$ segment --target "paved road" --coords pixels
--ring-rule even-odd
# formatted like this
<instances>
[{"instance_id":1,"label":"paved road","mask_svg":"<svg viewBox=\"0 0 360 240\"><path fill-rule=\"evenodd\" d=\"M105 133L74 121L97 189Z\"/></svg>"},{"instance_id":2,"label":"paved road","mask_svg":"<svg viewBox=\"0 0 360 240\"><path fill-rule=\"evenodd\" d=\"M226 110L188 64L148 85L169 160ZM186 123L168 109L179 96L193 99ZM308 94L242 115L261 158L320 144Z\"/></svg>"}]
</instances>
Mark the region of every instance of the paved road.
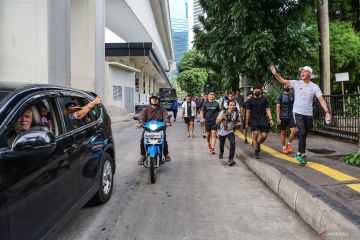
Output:
<instances>
[{"instance_id":1,"label":"paved road","mask_svg":"<svg viewBox=\"0 0 360 240\"><path fill-rule=\"evenodd\" d=\"M305 223L274 194L250 171L237 158L235 167L229 167L215 156L208 155L205 142L200 136L200 128L194 139L187 138L184 132L182 122L177 122L168 132L170 150L173 161L162 166L158 173L157 183L151 185L148 172L137 164L141 131L134 129L134 122L127 122L114 125L114 133L117 149L117 171L115 177L113 196L108 203L102 206L85 206L59 233L55 238L60 240L82 239L86 240L93 239L135 239L139 240L146 239L166 240L181 239L274 239L320 239L319 234L315 232Z\"/></svg>"}]
</instances>

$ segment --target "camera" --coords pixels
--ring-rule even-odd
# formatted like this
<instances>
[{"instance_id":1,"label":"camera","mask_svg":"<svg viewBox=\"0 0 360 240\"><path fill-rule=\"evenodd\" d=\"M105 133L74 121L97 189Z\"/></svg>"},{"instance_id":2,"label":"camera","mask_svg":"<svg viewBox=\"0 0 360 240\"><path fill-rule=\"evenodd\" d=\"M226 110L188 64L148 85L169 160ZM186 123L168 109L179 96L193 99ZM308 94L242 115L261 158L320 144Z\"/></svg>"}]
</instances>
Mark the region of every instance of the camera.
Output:
<instances>
[{"instance_id":1,"label":"camera","mask_svg":"<svg viewBox=\"0 0 360 240\"><path fill-rule=\"evenodd\" d=\"M229 113L226 113L225 116L226 121L227 120L231 120L231 115L233 114Z\"/></svg>"}]
</instances>

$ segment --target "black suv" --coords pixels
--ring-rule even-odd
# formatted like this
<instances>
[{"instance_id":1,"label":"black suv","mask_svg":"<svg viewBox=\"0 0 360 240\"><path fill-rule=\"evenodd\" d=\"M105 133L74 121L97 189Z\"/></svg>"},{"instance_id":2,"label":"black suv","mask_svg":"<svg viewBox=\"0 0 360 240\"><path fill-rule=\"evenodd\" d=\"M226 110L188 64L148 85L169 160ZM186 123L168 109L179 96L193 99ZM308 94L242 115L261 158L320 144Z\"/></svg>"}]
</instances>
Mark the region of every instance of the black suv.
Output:
<instances>
[{"instance_id":1,"label":"black suv","mask_svg":"<svg viewBox=\"0 0 360 240\"><path fill-rule=\"evenodd\" d=\"M110 125L111 121L103 105L99 104L89 110L85 116L79 119L73 118L73 114L69 112L69 105L75 105L80 109L95 98L95 94L79 90L49 85L21 85L0 83L0 240L17 239L48 239L78 210L82 208L89 200L99 203L105 203L111 197L115 167L115 156L113 140Z\"/></svg>"}]
</instances>

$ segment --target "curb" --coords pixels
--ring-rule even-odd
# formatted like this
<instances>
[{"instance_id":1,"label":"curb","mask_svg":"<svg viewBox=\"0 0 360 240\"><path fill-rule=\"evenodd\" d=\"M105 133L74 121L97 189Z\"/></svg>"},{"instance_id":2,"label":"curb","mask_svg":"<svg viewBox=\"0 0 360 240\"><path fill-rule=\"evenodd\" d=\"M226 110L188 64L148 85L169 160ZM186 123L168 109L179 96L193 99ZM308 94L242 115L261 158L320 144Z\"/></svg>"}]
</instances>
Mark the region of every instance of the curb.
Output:
<instances>
[{"instance_id":1,"label":"curb","mask_svg":"<svg viewBox=\"0 0 360 240\"><path fill-rule=\"evenodd\" d=\"M328 237L335 239L350 239L354 240L359 239L360 233L360 227L350 221L327 204L304 189L274 167L255 159L249 157L242 154L235 150L235 155L271 189L275 193L308 224L325 239ZM226 143L227 148L229 148L228 141Z\"/></svg>"}]
</instances>

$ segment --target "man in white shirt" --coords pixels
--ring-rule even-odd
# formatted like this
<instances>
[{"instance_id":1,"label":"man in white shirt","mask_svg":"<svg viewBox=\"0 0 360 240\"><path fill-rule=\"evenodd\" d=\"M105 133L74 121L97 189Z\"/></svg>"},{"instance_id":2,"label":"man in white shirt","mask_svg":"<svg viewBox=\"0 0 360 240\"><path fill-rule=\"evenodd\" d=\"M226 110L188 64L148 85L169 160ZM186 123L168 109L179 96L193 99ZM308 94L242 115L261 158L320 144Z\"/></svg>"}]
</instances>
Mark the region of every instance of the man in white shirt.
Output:
<instances>
[{"instance_id":1,"label":"man in white shirt","mask_svg":"<svg viewBox=\"0 0 360 240\"><path fill-rule=\"evenodd\" d=\"M298 133L299 143L298 152L294 158L299 161L301 165L306 165L307 161L307 158L305 154L306 144L306 138L308 133L313 126L313 99L315 95L318 99L320 104L326 114L326 119L330 121L332 117L330 113L326 102L318 85L317 85L310 80L313 71L311 67L307 66L301 68L301 73L300 74L301 80L287 80L281 77L278 73L275 67L271 64L270 68L277 81L286 86L290 86L294 89L295 93L295 98L293 108L294 117L296 124Z\"/></svg>"},{"instance_id":2,"label":"man in white shirt","mask_svg":"<svg viewBox=\"0 0 360 240\"><path fill-rule=\"evenodd\" d=\"M194 121L196 114L196 104L192 99L192 97L189 93L186 98L186 100L182 105L182 118L183 118L186 125L186 128L188 133L188 137L194 137Z\"/></svg>"}]
</instances>

